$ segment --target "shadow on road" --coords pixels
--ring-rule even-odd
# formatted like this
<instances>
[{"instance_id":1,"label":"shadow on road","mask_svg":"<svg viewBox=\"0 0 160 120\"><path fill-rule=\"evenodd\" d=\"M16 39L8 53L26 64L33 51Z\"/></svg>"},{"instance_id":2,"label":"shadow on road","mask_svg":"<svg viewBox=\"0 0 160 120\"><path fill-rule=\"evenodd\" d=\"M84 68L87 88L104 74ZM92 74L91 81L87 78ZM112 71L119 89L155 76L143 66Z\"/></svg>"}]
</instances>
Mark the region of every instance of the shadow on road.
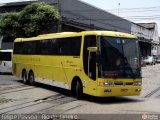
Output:
<instances>
[{"instance_id":1,"label":"shadow on road","mask_svg":"<svg viewBox=\"0 0 160 120\"><path fill-rule=\"evenodd\" d=\"M96 103L101 104L113 104L128 103L143 102L143 100L137 99L134 97L135 98L129 97L122 97L124 96L118 97L97 97L86 95L85 94L83 100L87 100L87 101Z\"/></svg>"},{"instance_id":2,"label":"shadow on road","mask_svg":"<svg viewBox=\"0 0 160 120\"><path fill-rule=\"evenodd\" d=\"M12 73L4 73L0 72L0 75L8 75L12 76Z\"/></svg>"}]
</instances>

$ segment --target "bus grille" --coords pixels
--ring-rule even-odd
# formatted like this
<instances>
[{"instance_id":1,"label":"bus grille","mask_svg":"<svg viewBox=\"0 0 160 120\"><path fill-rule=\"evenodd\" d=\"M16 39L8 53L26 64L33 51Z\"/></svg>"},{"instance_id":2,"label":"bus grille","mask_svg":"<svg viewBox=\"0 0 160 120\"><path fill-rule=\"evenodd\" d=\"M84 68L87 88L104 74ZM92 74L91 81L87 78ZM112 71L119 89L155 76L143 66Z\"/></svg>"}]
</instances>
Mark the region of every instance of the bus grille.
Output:
<instances>
[{"instance_id":1,"label":"bus grille","mask_svg":"<svg viewBox=\"0 0 160 120\"><path fill-rule=\"evenodd\" d=\"M116 82L113 84L118 85L133 85L133 82Z\"/></svg>"}]
</instances>

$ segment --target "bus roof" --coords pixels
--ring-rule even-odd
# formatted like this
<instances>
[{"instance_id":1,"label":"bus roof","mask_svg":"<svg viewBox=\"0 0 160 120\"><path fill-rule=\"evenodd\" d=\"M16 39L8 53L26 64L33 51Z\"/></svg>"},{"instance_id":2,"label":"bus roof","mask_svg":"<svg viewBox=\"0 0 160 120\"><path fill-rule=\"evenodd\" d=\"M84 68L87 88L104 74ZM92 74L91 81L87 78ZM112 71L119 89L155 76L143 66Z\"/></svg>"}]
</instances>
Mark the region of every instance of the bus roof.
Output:
<instances>
[{"instance_id":1,"label":"bus roof","mask_svg":"<svg viewBox=\"0 0 160 120\"><path fill-rule=\"evenodd\" d=\"M131 34L119 32L111 31L84 31L82 32L63 32L59 33L45 34L34 37L28 38L19 38L15 39L14 43L15 42L20 42L31 41L42 40L46 39L59 38L67 37L82 36L83 34L88 35L97 35L102 36L100 35L105 36L110 36L117 37L132 38L137 38L136 36Z\"/></svg>"},{"instance_id":2,"label":"bus roof","mask_svg":"<svg viewBox=\"0 0 160 120\"><path fill-rule=\"evenodd\" d=\"M130 34L121 32L111 31L85 31L85 34L88 35L93 35L93 34L97 35L101 36L99 35L106 36L118 37L131 38L138 38L134 35Z\"/></svg>"}]
</instances>

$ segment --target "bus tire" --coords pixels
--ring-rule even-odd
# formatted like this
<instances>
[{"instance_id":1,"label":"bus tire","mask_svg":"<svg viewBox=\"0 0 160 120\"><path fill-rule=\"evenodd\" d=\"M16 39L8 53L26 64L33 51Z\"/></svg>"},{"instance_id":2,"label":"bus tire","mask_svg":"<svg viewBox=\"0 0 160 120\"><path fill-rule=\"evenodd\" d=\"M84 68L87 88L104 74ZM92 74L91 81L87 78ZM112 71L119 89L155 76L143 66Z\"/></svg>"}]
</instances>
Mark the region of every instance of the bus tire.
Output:
<instances>
[{"instance_id":1,"label":"bus tire","mask_svg":"<svg viewBox=\"0 0 160 120\"><path fill-rule=\"evenodd\" d=\"M28 82L27 78L27 74L26 70L23 70L22 73L22 79L24 84L27 84Z\"/></svg>"},{"instance_id":2,"label":"bus tire","mask_svg":"<svg viewBox=\"0 0 160 120\"><path fill-rule=\"evenodd\" d=\"M29 72L29 81L31 86L34 86L35 85L35 81L34 74L31 70L31 72Z\"/></svg>"},{"instance_id":3,"label":"bus tire","mask_svg":"<svg viewBox=\"0 0 160 120\"><path fill-rule=\"evenodd\" d=\"M81 99L83 95L83 89L82 84L78 79L77 83L76 81L75 92L77 99Z\"/></svg>"}]
</instances>

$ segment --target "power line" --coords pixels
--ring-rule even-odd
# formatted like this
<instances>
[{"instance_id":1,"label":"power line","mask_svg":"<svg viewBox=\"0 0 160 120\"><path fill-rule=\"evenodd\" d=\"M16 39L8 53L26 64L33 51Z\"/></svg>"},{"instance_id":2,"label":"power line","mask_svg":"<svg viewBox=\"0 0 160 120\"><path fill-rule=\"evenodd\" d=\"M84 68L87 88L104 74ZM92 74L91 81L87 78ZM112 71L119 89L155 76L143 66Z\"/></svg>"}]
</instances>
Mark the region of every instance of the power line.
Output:
<instances>
[{"instance_id":1,"label":"power line","mask_svg":"<svg viewBox=\"0 0 160 120\"><path fill-rule=\"evenodd\" d=\"M105 12L108 12L106 11L101 10L95 11L94 9L80 10L75 10L71 11L67 10L63 10L64 13L69 13L69 14L71 13L75 15L76 17L73 19L79 20L77 19L82 20L107 20L122 21L127 20L131 21L146 20L160 20L160 15L158 14L160 11L160 6L155 6L157 7L152 7L136 8L124 9L122 10L126 10L122 12L121 10L120 15L121 16L118 16L112 12L110 12L109 10L107 18L106 16L105 18ZM133 13L142 14L140 15L126 15L126 13ZM147 13L147 15L144 15L144 13ZM85 18L84 18L81 16L85 16ZM151 13L151 12L155 12L156 13Z\"/></svg>"},{"instance_id":2,"label":"power line","mask_svg":"<svg viewBox=\"0 0 160 120\"><path fill-rule=\"evenodd\" d=\"M84 14L78 14L78 15L74 13L69 13L72 14L73 14L76 20L77 19L84 19L82 20L86 19L84 20L89 19L102 19L103 20L107 19L110 20L108 19L114 20L118 20L122 18L130 18L141 19L145 19L149 18L147 19L154 18L159 18L160 16L160 15L146 15L148 16L140 15L126 16L122 16L121 14L121 17L117 16L106 16L108 17L104 16L104 13L103 15L99 14L92 14L92 17L90 14L86 14L84 17ZM88 16L89 15L91 16Z\"/></svg>"},{"instance_id":3,"label":"power line","mask_svg":"<svg viewBox=\"0 0 160 120\"><path fill-rule=\"evenodd\" d=\"M159 10L160 6L155 6L153 7L145 7L133 8L121 8L121 10L128 10L126 11L135 10L139 10L144 9L142 10L149 9L157 9L158 8ZM107 9L105 10L113 11L117 11L119 9Z\"/></svg>"}]
</instances>

